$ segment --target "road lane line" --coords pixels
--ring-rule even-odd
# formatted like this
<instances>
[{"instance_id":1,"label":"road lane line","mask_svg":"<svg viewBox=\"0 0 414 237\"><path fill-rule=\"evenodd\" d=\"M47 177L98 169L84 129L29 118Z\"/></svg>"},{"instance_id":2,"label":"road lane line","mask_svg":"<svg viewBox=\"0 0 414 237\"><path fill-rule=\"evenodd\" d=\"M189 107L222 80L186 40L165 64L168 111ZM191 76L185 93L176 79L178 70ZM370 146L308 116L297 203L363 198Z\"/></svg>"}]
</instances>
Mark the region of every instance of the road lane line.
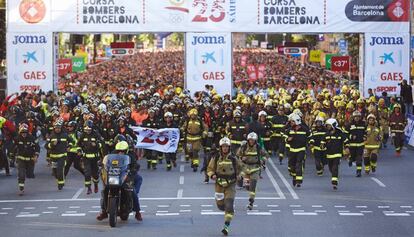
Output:
<instances>
[{"instance_id":1,"label":"road lane line","mask_svg":"<svg viewBox=\"0 0 414 237\"><path fill-rule=\"evenodd\" d=\"M319 214L315 212L293 212L293 215L300 216L316 216Z\"/></svg>"},{"instance_id":2,"label":"road lane line","mask_svg":"<svg viewBox=\"0 0 414 237\"><path fill-rule=\"evenodd\" d=\"M212 207L214 205L208 204L202 204L201 207Z\"/></svg>"},{"instance_id":3,"label":"road lane line","mask_svg":"<svg viewBox=\"0 0 414 237\"><path fill-rule=\"evenodd\" d=\"M320 205L312 205L312 208L322 208L324 206Z\"/></svg>"},{"instance_id":4,"label":"road lane line","mask_svg":"<svg viewBox=\"0 0 414 237\"><path fill-rule=\"evenodd\" d=\"M269 210L269 212L274 213L280 213L282 211L280 210Z\"/></svg>"},{"instance_id":5,"label":"road lane line","mask_svg":"<svg viewBox=\"0 0 414 237\"><path fill-rule=\"evenodd\" d=\"M47 209L58 209L58 207L47 207Z\"/></svg>"},{"instance_id":6,"label":"road lane line","mask_svg":"<svg viewBox=\"0 0 414 237\"><path fill-rule=\"evenodd\" d=\"M157 213L168 213L170 211L157 211Z\"/></svg>"},{"instance_id":7,"label":"road lane line","mask_svg":"<svg viewBox=\"0 0 414 237\"><path fill-rule=\"evenodd\" d=\"M22 225L29 226L38 226L42 227L61 228L69 228L74 229L72 228L91 229L101 230L104 229L110 229L110 227L109 226L95 225L89 225L75 224L57 223L38 222L31 222L29 223L25 223Z\"/></svg>"},{"instance_id":8,"label":"road lane line","mask_svg":"<svg viewBox=\"0 0 414 237\"><path fill-rule=\"evenodd\" d=\"M201 215L224 215L224 212L203 212L205 213L201 212Z\"/></svg>"},{"instance_id":9,"label":"road lane line","mask_svg":"<svg viewBox=\"0 0 414 237\"><path fill-rule=\"evenodd\" d=\"M100 213L100 211L96 210L94 211L87 211L90 213Z\"/></svg>"},{"instance_id":10,"label":"road lane line","mask_svg":"<svg viewBox=\"0 0 414 237\"><path fill-rule=\"evenodd\" d=\"M313 212L320 213L327 213L327 210L316 210Z\"/></svg>"},{"instance_id":11,"label":"road lane line","mask_svg":"<svg viewBox=\"0 0 414 237\"><path fill-rule=\"evenodd\" d=\"M177 192L177 198L179 199L183 197L183 189L179 189Z\"/></svg>"},{"instance_id":12,"label":"road lane line","mask_svg":"<svg viewBox=\"0 0 414 237\"><path fill-rule=\"evenodd\" d=\"M381 187L385 188L387 186L378 179L373 177L371 177L371 181L372 180L376 183Z\"/></svg>"},{"instance_id":13,"label":"road lane line","mask_svg":"<svg viewBox=\"0 0 414 237\"><path fill-rule=\"evenodd\" d=\"M260 216L270 216L273 214L270 212L248 212L247 215Z\"/></svg>"},{"instance_id":14,"label":"road lane line","mask_svg":"<svg viewBox=\"0 0 414 237\"><path fill-rule=\"evenodd\" d=\"M55 212L51 211L46 211L42 212L42 214L53 214Z\"/></svg>"},{"instance_id":15,"label":"road lane line","mask_svg":"<svg viewBox=\"0 0 414 237\"><path fill-rule=\"evenodd\" d=\"M342 205L336 205L333 207L338 208L346 208L346 206Z\"/></svg>"},{"instance_id":16,"label":"road lane line","mask_svg":"<svg viewBox=\"0 0 414 237\"><path fill-rule=\"evenodd\" d=\"M3 210L13 210L15 208L0 208Z\"/></svg>"},{"instance_id":17,"label":"road lane line","mask_svg":"<svg viewBox=\"0 0 414 237\"><path fill-rule=\"evenodd\" d=\"M178 216L181 214L179 213L156 213L156 216Z\"/></svg>"},{"instance_id":18,"label":"road lane line","mask_svg":"<svg viewBox=\"0 0 414 237\"><path fill-rule=\"evenodd\" d=\"M73 195L72 199L78 199L80 195L83 191L83 188L81 188Z\"/></svg>"},{"instance_id":19,"label":"road lane line","mask_svg":"<svg viewBox=\"0 0 414 237\"><path fill-rule=\"evenodd\" d=\"M364 216L364 214L362 213L352 213L346 212L348 213L339 213L340 216Z\"/></svg>"},{"instance_id":20,"label":"road lane line","mask_svg":"<svg viewBox=\"0 0 414 237\"><path fill-rule=\"evenodd\" d=\"M367 211L364 210L359 212L363 213L373 213L373 211L368 211Z\"/></svg>"},{"instance_id":21,"label":"road lane line","mask_svg":"<svg viewBox=\"0 0 414 237\"><path fill-rule=\"evenodd\" d=\"M390 206L378 206L379 209L383 209L390 208Z\"/></svg>"},{"instance_id":22,"label":"road lane line","mask_svg":"<svg viewBox=\"0 0 414 237\"><path fill-rule=\"evenodd\" d=\"M273 159L268 159L268 160L270 164L277 173L278 175L281 179L284 184L287 188L294 200L295 199L299 199L298 195L296 193L290 185L290 184L279 170L276 166L272 160Z\"/></svg>"},{"instance_id":23,"label":"road lane line","mask_svg":"<svg viewBox=\"0 0 414 237\"><path fill-rule=\"evenodd\" d=\"M69 209L79 209L81 207L79 206L70 206Z\"/></svg>"},{"instance_id":24,"label":"road lane line","mask_svg":"<svg viewBox=\"0 0 414 237\"><path fill-rule=\"evenodd\" d=\"M9 213L5 212L0 212L0 215L7 215Z\"/></svg>"},{"instance_id":25,"label":"road lane line","mask_svg":"<svg viewBox=\"0 0 414 237\"><path fill-rule=\"evenodd\" d=\"M267 205L267 207L279 207L279 205Z\"/></svg>"},{"instance_id":26,"label":"road lane line","mask_svg":"<svg viewBox=\"0 0 414 237\"><path fill-rule=\"evenodd\" d=\"M179 210L180 213L188 213L192 211L193 210Z\"/></svg>"},{"instance_id":27,"label":"road lane line","mask_svg":"<svg viewBox=\"0 0 414 237\"><path fill-rule=\"evenodd\" d=\"M201 210L201 212L213 212L213 210Z\"/></svg>"},{"instance_id":28,"label":"road lane line","mask_svg":"<svg viewBox=\"0 0 414 237\"><path fill-rule=\"evenodd\" d=\"M191 207L191 205L183 204L184 205L180 205L180 207Z\"/></svg>"},{"instance_id":29,"label":"road lane line","mask_svg":"<svg viewBox=\"0 0 414 237\"><path fill-rule=\"evenodd\" d=\"M280 187L273 176L269 170L270 169L265 169L266 174L268 175L269 179L270 180L278 195L281 199L286 199L286 198Z\"/></svg>"},{"instance_id":30,"label":"road lane line","mask_svg":"<svg viewBox=\"0 0 414 237\"><path fill-rule=\"evenodd\" d=\"M24 207L25 210L34 210L36 208L34 207Z\"/></svg>"},{"instance_id":31,"label":"road lane line","mask_svg":"<svg viewBox=\"0 0 414 237\"><path fill-rule=\"evenodd\" d=\"M78 212L76 211L67 211L64 213L69 214L76 214Z\"/></svg>"},{"instance_id":32,"label":"road lane line","mask_svg":"<svg viewBox=\"0 0 414 237\"><path fill-rule=\"evenodd\" d=\"M20 214L15 217L20 218L31 218L38 217L41 215L39 214Z\"/></svg>"},{"instance_id":33,"label":"road lane line","mask_svg":"<svg viewBox=\"0 0 414 237\"><path fill-rule=\"evenodd\" d=\"M180 172L183 173L185 168L185 166L184 165L180 165Z\"/></svg>"},{"instance_id":34,"label":"road lane line","mask_svg":"<svg viewBox=\"0 0 414 237\"><path fill-rule=\"evenodd\" d=\"M356 208L364 209L368 207L366 206L356 206Z\"/></svg>"},{"instance_id":35,"label":"road lane line","mask_svg":"<svg viewBox=\"0 0 414 237\"><path fill-rule=\"evenodd\" d=\"M184 184L184 176L180 176L179 180L179 184L182 185Z\"/></svg>"},{"instance_id":36,"label":"road lane line","mask_svg":"<svg viewBox=\"0 0 414 237\"><path fill-rule=\"evenodd\" d=\"M289 205L289 207L294 208L298 208L302 206L300 205Z\"/></svg>"},{"instance_id":37,"label":"road lane line","mask_svg":"<svg viewBox=\"0 0 414 237\"><path fill-rule=\"evenodd\" d=\"M413 207L411 206L400 206L400 208L407 209L411 209Z\"/></svg>"},{"instance_id":38,"label":"road lane line","mask_svg":"<svg viewBox=\"0 0 414 237\"><path fill-rule=\"evenodd\" d=\"M167 208L171 206L169 205L157 205L157 207L162 208Z\"/></svg>"},{"instance_id":39,"label":"road lane line","mask_svg":"<svg viewBox=\"0 0 414 237\"><path fill-rule=\"evenodd\" d=\"M390 216L401 217L405 217L412 216L408 213L385 213L384 212L385 216Z\"/></svg>"},{"instance_id":40,"label":"road lane line","mask_svg":"<svg viewBox=\"0 0 414 237\"><path fill-rule=\"evenodd\" d=\"M63 217L82 217L87 215L84 213L64 213L60 215Z\"/></svg>"}]
</instances>

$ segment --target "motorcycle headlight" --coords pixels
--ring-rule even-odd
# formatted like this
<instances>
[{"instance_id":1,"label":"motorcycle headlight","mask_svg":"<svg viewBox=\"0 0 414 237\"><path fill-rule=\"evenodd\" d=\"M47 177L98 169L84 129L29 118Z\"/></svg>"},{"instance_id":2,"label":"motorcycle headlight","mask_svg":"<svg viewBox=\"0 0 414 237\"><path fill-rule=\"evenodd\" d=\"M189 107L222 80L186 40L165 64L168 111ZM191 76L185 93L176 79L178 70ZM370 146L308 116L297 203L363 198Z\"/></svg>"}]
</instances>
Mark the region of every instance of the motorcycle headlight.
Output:
<instances>
[{"instance_id":1,"label":"motorcycle headlight","mask_svg":"<svg viewBox=\"0 0 414 237\"><path fill-rule=\"evenodd\" d=\"M119 185L119 177L113 176L112 176L108 178L108 181L109 185Z\"/></svg>"}]
</instances>

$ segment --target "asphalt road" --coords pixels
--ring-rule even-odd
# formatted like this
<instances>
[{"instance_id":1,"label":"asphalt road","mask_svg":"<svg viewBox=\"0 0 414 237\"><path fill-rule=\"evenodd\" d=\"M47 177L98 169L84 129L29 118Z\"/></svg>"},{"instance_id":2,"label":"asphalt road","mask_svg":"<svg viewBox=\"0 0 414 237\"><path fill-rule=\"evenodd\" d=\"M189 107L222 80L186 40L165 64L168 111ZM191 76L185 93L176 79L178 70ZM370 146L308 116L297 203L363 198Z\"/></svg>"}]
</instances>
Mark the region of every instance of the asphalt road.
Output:
<instances>
[{"instance_id":1,"label":"asphalt road","mask_svg":"<svg viewBox=\"0 0 414 237\"><path fill-rule=\"evenodd\" d=\"M330 184L330 176L326 170L324 177L317 177L313 159L309 157L306 163L304 185L299 189L293 188L287 170L286 162L281 166L275 160L268 162L268 167L259 183L256 205L253 211L246 211L248 192L238 189L235 205L236 214L231 226L231 236L315 236L323 237L379 236L414 236L414 186L413 182L414 166L414 151L404 149L402 158L395 158L392 148L381 150L377 174L365 175L360 178L355 178L355 166L350 169L345 161L341 163L339 191L333 191ZM9 178L0 172L0 236L63 236L149 236L153 237L176 236L221 236L220 232L223 222L223 213L219 212L215 205L213 184L203 184L203 176L199 173L193 173L189 165L180 160L176 169L170 172L166 172L164 163L155 171L146 170L144 160L141 172L144 180L140 195L144 221L138 224L132 216L128 222L118 222L118 228L110 228L107 221L97 222L95 217L99 211L99 193L87 196L83 184L83 177L72 168L63 191L57 191L56 183L44 161L39 162L35 171L36 179L26 181L26 193L22 198L17 195L17 183L16 172Z\"/></svg>"}]
</instances>

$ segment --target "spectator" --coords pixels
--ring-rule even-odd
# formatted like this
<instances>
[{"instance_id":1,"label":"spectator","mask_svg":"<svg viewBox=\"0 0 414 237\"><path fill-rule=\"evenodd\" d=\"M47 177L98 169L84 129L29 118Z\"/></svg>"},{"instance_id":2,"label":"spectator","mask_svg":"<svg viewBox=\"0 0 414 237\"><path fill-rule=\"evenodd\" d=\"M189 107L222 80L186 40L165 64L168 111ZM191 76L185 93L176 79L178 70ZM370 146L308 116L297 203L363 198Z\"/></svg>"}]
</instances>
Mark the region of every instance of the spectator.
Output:
<instances>
[{"instance_id":1,"label":"spectator","mask_svg":"<svg viewBox=\"0 0 414 237\"><path fill-rule=\"evenodd\" d=\"M408 114L412 115L413 113L413 100L412 89L411 85L409 85L407 84L407 80L403 80L401 87L400 95L403 103L405 107L405 115L407 116Z\"/></svg>"}]
</instances>

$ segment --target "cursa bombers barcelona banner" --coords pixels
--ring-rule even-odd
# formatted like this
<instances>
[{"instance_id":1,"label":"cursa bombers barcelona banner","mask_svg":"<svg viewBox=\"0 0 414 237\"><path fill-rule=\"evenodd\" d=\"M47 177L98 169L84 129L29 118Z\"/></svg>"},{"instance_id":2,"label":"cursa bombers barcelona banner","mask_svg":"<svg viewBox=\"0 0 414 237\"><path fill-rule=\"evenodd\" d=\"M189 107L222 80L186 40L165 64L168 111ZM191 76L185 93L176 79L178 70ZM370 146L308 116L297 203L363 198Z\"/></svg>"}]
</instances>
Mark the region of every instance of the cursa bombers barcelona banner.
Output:
<instances>
[{"instance_id":1,"label":"cursa bombers barcelona banner","mask_svg":"<svg viewBox=\"0 0 414 237\"><path fill-rule=\"evenodd\" d=\"M231 33L186 33L186 80L185 84L187 89L191 92L204 91L206 85L212 85L219 95L231 94L232 90L232 52Z\"/></svg>"},{"instance_id":2,"label":"cursa bombers barcelona banner","mask_svg":"<svg viewBox=\"0 0 414 237\"><path fill-rule=\"evenodd\" d=\"M161 0L66 0L62 1L52 0L8 0L8 31L37 32L41 31L58 32L133 32L141 31L148 32L270 32L297 33L306 32L335 33L348 32L352 33L367 32L409 32L410 0Z\"/></svg>"}]
</instances>

